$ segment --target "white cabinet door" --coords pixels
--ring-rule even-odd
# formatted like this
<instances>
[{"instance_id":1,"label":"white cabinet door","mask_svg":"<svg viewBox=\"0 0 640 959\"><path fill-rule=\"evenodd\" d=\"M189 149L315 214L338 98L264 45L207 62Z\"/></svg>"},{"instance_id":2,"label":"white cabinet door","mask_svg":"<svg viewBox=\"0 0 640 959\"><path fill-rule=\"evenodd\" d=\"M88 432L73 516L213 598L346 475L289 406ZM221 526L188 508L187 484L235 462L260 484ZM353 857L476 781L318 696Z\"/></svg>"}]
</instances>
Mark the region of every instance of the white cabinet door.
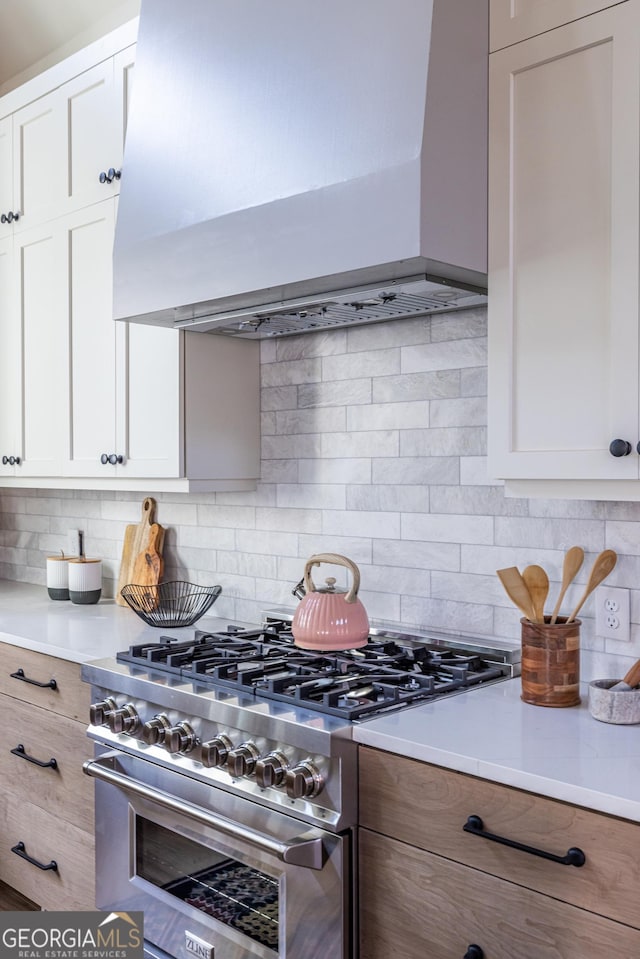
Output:
<instances>
[{"instance_id":1,"label":"white cabinet door","mask_svg":"<svg viewBox=\"0 0 640 959\"><path fill-rule=\"evenodd\" d=\"M114 475L114 466L100 464L101 454L110 455L115 452L116 382L116 325L112 318L111 258L115 217L114 200L108 200L60 219L56 224L61 233L66 257L64 273L68 285L70 370L70 447L67 452L66 475L79 476Z\"/></svg>"},{"instance_id":2,"label":"white cabinet door","mask_svg":"<svg viewBox=\"0 0 640 959\"><path fill-rule=\"evenodd\" d=\"M20 470L20 476L62 476L65 451L68 447L69 422L68 389L69 378L68 345L69 338L68 315L65 303L64 252L61 233L52 223L22 232L14 238L14 275L18 286L14 314L23 346L22 416L23 430L23 460Z\"/></svg>"},{"instance_id":3,"label":"white cabinet door","mask_svg":"<svg viewBox=\"0 0 640 959\"><path fill-rule=\"evenodd\" d=\"M129 477L174 478L184 476L183 434L184 424L184 393L183 335L176 331L137 324L117 323L112 320L112 326L117 327L120 338L116 375L117 393L117 450L124 452L124 465L116 467L116 475Z\"/></svg>"},{"instance_id":4,"label":"white cabinet door","mask_svg":"<svg viewBox=\"0 0 640 959\"><path fill-rule=\"evenodd\" d=\"M21 393L22 353L20 329L15 310L15 298L16 286L14 272L13 241L11 236L0 239L0 475L9 476L19 473L20 464L15 464L16 459L22 460L22 416ZM13 457L14 463L8 462Z\"/></svg>"},{"instance_id":5,"label":"white cabinet door","mask_svg":"<svg viewBox=\"0 0 640 959\"><path fill-rule=\"evenodd\" d=\"M66 167L65 123L59 91L55 90L12 114L14 198L15 211L19 212L21 218L14 223L14 231L29 229L58 215L63 208L64 194L64 171Z\"/></svg>"},{"instance_id":6,"label":"white cabinet door","mask_svg":"<svg viewBox=\"0 0 640 959\"><path fill-rule=\"evenodd\" d=\"M125 133L132 85L135 56L135 44L127 48L63 85L60 90L66 122L66 138L68 145L66 172L66 213L119 194Z\"/></svg>"},{"instance_id":7,"label":"white cabinet door","mask_svg":"<svg viewBox=\"0 0 640 959\"><path fill-rule=\"evenodd\" d=\"M120 171L122 152L122 136L115 96L113 60L109 59L86 71L60 88L65 118L68 149L64 172L65 206L63 212L69 212L107 198L119 189L117 179L101 183L100 173L107 174L110 169Z\"/></svg>"},{"instance_id":8,"label":"white cabinet door","mask_svg":"<svg viewBox=\"0 0 640 959\"><path fill-rule=\"evenodd\" d=\"M640 70L638 4L628 2L490 55L490 84L489 443L489 469L492 477L528 479L630 479L639 476L635 445L640 438L638 344L639 201L638 186ZM609 444L617 437L633 443L634 454L618 459L609 454Z\"/></svg>"},{"instance_id":9,"label":"white cabinet door","mask_svg":"<svg viewBox=\"0 0 640 959\"><path fill-rule=\"evenodd\" d=\"M622 0L491 0L490 11L490 47L492 51L525 39L620 3Z\"/></svg>"},{"instance_id":10,"label":"white cabinet door","mask_svg":"<svg viewBox=\"0 0 640 959\"><path fill-rule=\"evenodd\" d=\"M67 256L64 273L68 280L71 386L69 407L71 412L70 446L64 475L83 477L135 476L174 477L181 475L180 441L182 384L179 334L169 330L115 322L112 317L112 252L116 202L114 198L73 213L57 222ZM101 462L105 458L114 458L117 462Z\"/></svg>"}]
</instances>

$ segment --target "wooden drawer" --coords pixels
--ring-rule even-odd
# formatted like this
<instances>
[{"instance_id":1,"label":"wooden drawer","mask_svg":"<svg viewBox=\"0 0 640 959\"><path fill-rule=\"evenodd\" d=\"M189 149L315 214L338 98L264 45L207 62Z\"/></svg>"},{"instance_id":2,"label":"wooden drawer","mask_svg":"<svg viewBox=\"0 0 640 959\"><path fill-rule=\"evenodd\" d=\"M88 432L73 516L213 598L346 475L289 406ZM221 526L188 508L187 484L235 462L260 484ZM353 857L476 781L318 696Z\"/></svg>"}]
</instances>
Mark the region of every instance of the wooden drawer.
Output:
<instances>
[{"instance_id":1,"label":"wooden drawer","mask_svg":"<svg viewBox=\"0 0 640 959\"><path fill-rule=\"evenodd\" d=\"M0 692L16 698L83 722L88 722L88 717L90 698L90 687L80 679L80 665L41 653L2 643L0 647ZM27 679L46 684L53 678L56 684L55 689L40 686L11 676L21 670Z\"/></svg>"},{"instance_id":2,"label":"wooden drawer","mask_svg":"<svg viewBox=\"0 0 640 959\"><path fill-rule=\"evenodd\" d=\"M94 840L92 835L63 820L57 818L39 807L5 795L0 798L0 833L2 849L0 856L0 879L46 910L95 910L94 851ZM56 860L58 871L41 869L11 852L11 848L17 845L20 840L24 843L29 856L44 864Z\"/></svg>"},{"instance_id":3,"label":"wooden drawer","mask_svg":"<svg viewBox=\"0 0 640 959\"><path fill-rule=\"evenodd\" d=\"M622 0L521 0L516 4L511 0L490 0L490 52L529 38L588 15L618 4Z\"/></svg>"},{"instance_id":4,"label":"wooden drawer","mask_svg":"<svg viewBox=\"0 0 640 959\"><path fill-rule=\"evenodd\" d=\"M587 909L639 928L638 891L640 884L640 862L636 851L640 829L636 824L470 776L360 746L360 824L375 831ZM487 831L563 857L570 847L580 847L587 858L581 868L559 864L467 833L462 829L470 815L480 816Z\"/></svg>"},{"instance_id":5,"label":"wooden drawer","mask_svg":"<svg viewBox=\"0 0 640 959\"><path fill-rule=\"evenodd\" d=\"M3 782L11 784L12 795L20 801L33 803L46 809L53 815L72 823L93 834L94 782L82 773L82 763L93 757L93 747L86 735L86 727L81 723L5 696L0 696L0 728L6 730L0 754L0 776ZM56 761L56 768L41 767L11 752L20 744L27 755L45 763L53 757Z\"/></svg>"},{"instance_id":6,"label":"wooden drawer","mask_svg":"<svg viewBox=\"0 0 640 959\"><path fill-rule=\"evenodd\" d=\"M361 959L388 959L393 956L409 959L460 959L472 943L479 945L487 959L599 959L611 956L617 959L637 959L640 954L640 932L505 881L388 838L360 830L360 897Z\"/></svg>"}]
</instances>

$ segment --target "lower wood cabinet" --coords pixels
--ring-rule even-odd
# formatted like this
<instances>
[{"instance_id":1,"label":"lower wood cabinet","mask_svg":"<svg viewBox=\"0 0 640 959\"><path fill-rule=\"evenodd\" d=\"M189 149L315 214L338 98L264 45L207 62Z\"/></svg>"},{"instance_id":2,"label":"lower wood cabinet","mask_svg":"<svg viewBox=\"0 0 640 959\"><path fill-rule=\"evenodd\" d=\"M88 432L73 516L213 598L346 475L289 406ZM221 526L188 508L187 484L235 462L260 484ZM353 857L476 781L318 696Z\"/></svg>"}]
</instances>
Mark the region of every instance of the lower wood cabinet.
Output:
<instances>
[{"instance_id":1,"label":"lower wood cabinet","mask_svg":"<svg viewBox=\"0 0 640 959\"><path fill-rule=\"evenodd\" d=\"M640 916L637 907L640 872L635 851L639 828L637 824L380 751L360 747L360 859L359 863L361 959L386 959L391 955L414 959L598 959L614 954L617 959L636 959L640 954ZM470 815L480 816L487 832L563 857L572 846L583 849L584 866L565 865L467 832L462 828Z\"/></svg>"},{"instance_id":2,"label":"lower wood cabinet","mask_svg":"<svg viewBox=\"0 0 640 959\"><path fill-rule=\"evenodd\" d=\"M91 910L95 908L94 800L92 783L82 772L82 763L94 753L86 736L86 717L88 713L89 689L80 679L80 665L8 644L0 644L0 719L5 735L0 755L0 777L4 787L0 794L0 880L45 910Z\"/></svg>"}]
</instances>

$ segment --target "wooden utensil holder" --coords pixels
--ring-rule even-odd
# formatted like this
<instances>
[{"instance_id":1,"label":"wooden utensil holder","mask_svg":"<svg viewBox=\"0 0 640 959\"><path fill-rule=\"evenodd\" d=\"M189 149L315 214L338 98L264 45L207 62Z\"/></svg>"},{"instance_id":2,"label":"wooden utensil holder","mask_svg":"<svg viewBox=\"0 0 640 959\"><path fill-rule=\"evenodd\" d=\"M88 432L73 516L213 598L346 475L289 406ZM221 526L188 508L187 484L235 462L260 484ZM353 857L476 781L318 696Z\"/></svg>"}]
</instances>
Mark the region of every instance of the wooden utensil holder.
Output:
<instances>
[{"instance_id":1,"label":"wooden utensil holder","mask_svg":"<svg viewBox=\"0 0 640 959\"><path fill-rule=\"evenodd\" d=\"M546 615L544 624L532 622L525 618L521 619L522 631L522 656L521 665L522 701L533 705L555 707L568 707L580 704L580 619L567 623L565 617L559 617L554 625L550 624L550 617Z\"/></svg>"}]
</instances>

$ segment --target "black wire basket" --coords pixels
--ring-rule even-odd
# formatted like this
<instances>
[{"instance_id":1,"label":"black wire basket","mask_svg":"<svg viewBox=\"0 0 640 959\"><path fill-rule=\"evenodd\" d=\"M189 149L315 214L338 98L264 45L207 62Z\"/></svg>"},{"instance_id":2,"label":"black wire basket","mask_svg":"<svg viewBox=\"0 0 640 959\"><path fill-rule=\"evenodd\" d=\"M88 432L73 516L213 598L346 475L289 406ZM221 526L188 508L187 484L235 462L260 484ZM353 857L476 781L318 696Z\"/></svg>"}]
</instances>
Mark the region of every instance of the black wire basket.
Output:
<instances>
[{"instance_id":1,"label":"black wire basket","mask_svg":"<svg viewBox=\"0 0 640 959\"><path fill-rule=\"evenodd\" d=\"M204 587L181 581L173 581L154 585L144 585L128 584L122 587L121 594L132 610L147 624L153 627L174 628L191 626L206 613L221 593L222 586Z\"/></svg>"}]
</instances>

